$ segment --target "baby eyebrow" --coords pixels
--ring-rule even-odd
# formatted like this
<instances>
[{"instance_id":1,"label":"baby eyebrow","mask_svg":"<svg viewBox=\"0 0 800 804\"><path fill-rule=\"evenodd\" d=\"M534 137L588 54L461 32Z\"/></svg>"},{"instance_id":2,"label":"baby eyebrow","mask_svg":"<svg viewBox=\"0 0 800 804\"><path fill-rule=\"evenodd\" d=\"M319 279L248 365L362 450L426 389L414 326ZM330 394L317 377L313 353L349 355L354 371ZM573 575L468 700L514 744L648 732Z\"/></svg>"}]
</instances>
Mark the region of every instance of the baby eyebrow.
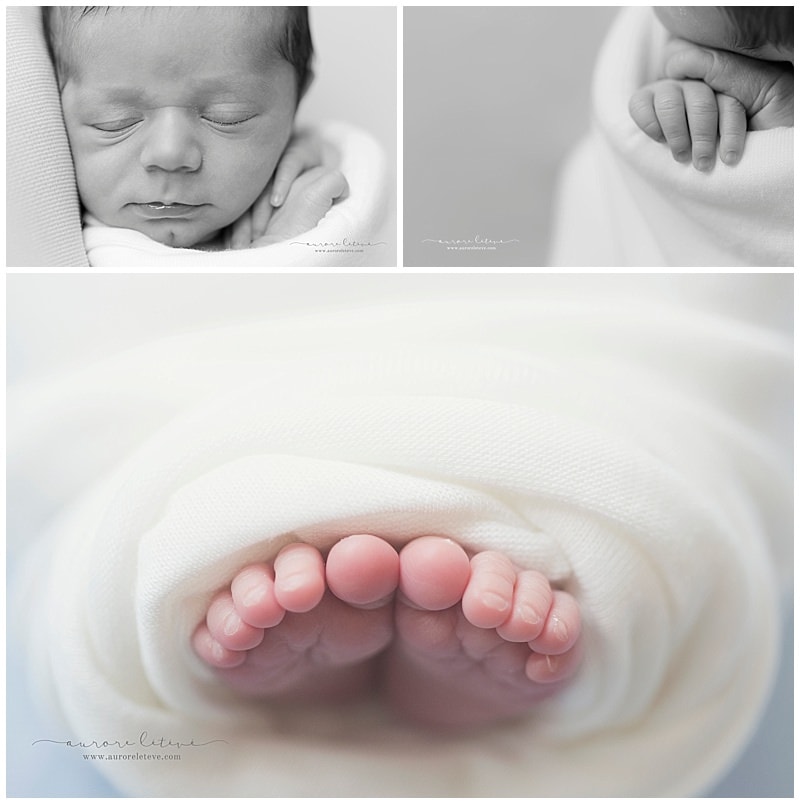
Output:
<instances>
[{"instance_id":1,"label":"baby eyebrow","mask_svg":"<svg viewBox=\"0 0 800 804\"><path fill-rule=\"evenodd\" d=\"M233 76L203 78L198 76L181 89L185 99L191 102L200 98L206 98L210 95L215 95L219 99L240 100L245 93L252 76ZM153 101L152 92L146 88L126 86L107 85L95 88L89 91L89 99L94 100L126 104L148 104Z\"/></svg>"}]
</instances>

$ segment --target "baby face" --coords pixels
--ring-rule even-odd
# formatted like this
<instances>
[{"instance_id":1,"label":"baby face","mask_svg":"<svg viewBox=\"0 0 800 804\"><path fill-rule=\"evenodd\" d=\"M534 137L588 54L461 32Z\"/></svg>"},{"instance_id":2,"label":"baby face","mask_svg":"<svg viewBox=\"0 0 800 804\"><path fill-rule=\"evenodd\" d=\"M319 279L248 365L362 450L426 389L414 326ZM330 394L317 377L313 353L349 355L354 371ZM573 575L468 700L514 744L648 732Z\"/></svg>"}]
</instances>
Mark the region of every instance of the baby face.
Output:
<instances>
[{"instance_id":1,"label":"baby face","mask_svg":"<svg viewBox=\"0 0 800 804\"><path fill-rule=\"evenodd\" d=\"M81 198L87 210L107 225L135 229L168 246L187 247L203 243L246 211L266 186L290 137L297 100L294 71L270 43L267 21L238 8L128 9L111 12L81 19L71 58L75 63L62 93L62 102Z\"/></svg>"}]
</instances>

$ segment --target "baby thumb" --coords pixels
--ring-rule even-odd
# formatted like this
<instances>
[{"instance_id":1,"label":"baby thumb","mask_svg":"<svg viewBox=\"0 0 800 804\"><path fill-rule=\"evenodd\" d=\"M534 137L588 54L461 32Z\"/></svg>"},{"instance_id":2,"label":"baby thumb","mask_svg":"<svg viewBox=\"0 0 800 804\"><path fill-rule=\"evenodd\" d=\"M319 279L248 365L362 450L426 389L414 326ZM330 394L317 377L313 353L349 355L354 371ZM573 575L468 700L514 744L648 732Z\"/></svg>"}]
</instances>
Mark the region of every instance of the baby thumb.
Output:
<instances>
[{"instance_id":1,"label":"baby thumb","mask_svg":"<svg viewBox=\"0 0 800 804\"><path fill-rule=\"evenodd\" d=\"M704 82L715 91L732 97L740 101L747 111L748 116L758 111L764 99L765 89L777 80L778 74L772 75L775 70L773 66L757 60L726 51L717 51L694 46L689 46L678 49L668 57L665 67L666 77L677 80L688 79L696 79Z\"/></svg>"}]
</instances>

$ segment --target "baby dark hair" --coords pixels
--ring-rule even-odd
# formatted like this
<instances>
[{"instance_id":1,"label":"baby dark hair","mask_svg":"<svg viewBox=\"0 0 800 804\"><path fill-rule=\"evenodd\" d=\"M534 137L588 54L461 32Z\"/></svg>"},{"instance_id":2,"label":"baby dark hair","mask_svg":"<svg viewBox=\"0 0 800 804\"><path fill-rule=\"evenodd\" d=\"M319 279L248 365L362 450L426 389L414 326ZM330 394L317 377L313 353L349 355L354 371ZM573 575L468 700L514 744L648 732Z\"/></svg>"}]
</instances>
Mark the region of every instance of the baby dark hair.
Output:
<instances>
[{"instance_id":1,"label":"baby dark hair","mask_svg":"<svg viewBox=\"0 0 800 804\"><path fill-rule=\"evenodd\" d=\"M247 7L243 9L254 13L265 10L281 12L283 17L281 28L273 44L281 58L291 64L295 72L299 100L311 79L311 65L313 57L313 46L308 17L308 7L301 6L283 7ZM57 73L60 89L64 86L73 68L69 61L68 44L75 29L83 18L91 15L107 13L111 10L123 11L125 7L98 7L58 6L43 8L43 21L51 56Z\"/></svg>"},{"instance_id":2,"label":"baby dark hair","mask_svg":"<svg viewBox=\"0 0 800 804\"><path fill-rule=\"evenodd\" d=\"M756 49L766 44L770 44L783 48L793 48L793 6L765 6L753 7L727 6L719 8L735 28L738 38L736 44L744 49Z\"/></svg>"}]
</instances>

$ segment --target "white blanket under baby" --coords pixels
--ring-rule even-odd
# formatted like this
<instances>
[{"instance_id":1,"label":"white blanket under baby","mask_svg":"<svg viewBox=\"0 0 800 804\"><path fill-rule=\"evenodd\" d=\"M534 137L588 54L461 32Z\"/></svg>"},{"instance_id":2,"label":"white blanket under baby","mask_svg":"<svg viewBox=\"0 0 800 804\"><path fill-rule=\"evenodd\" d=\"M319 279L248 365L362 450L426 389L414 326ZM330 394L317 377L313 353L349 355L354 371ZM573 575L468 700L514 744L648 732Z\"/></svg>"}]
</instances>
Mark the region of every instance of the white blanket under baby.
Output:
<instances>
[{"instance_id":1,"label":"white blanket under baby","mask_svg":"<svg viewBox=\"0 0 800 804\"><path fill-rule=\"evenodd\" d=\"M385 264L387 251L393 255L393 245L379 237L386 215L389 185L383 151L374 138L362 129L343 123L329 123L318 127L320 137L334 157L331 166L340 169L348 180L348 196L335 204L315 228L288 241L256 248L221 251L209 251L168 247L135 230L104 226L94 218L89 218L84 230L84 243L91 266L109 268L201 268L205 266L219 269L244 268L328 267Z\"/></svg>"},{"instance_id":2,"label":"white blanket under baby","mask_svg":"<svg viewBox=\"0 0 800 804\"><path fill-rule=\"evenodd\" d=\"M600 52L592 83L592 131L574 152L563 171L550 260L553 266L789 266L794 264L793 239L794 216L793 127L748 132L743 160L732 169L718 161L708 174L674 161L668 147L645 136L629 116L628 101L635 90L660 77L659 68L667 33L649 7L628 7L619 14Z\"/></svg>"},{"instance_id":3,"label":"white blanket under baby","mask_svg":"<svg viewBox=\"0 0 800 804\"><path fill-rule=\"evenodd\" d=\"M32 676L63 723L48 738L88 742L92 753L180 755L180 761L97 760L96 767L126 793L141 796L678 796L702 792L736 758L759 716L774 673L779 610L770 541L791 543L791 341L780 329L729 315L723 277L701 304L584 292L574 277L572 294L542 292L518 299L404 304L301 315L161 339L12 391L9 400L9 475L32 478L66 507L34 552L27 610ZM283 544L300 539L324 548L354 532L373 532L399 545L421 534L448 535L471 549L502 549L521 565L540 569L578 598L584 617L585 658L574 684L522 720L458 739L420 733L372 705L299 713L236 698L193 656L189 639L214 592L248 561L269 559ZM755 280L754 307L782 285Z\"/></svg>"}]
</instances>

